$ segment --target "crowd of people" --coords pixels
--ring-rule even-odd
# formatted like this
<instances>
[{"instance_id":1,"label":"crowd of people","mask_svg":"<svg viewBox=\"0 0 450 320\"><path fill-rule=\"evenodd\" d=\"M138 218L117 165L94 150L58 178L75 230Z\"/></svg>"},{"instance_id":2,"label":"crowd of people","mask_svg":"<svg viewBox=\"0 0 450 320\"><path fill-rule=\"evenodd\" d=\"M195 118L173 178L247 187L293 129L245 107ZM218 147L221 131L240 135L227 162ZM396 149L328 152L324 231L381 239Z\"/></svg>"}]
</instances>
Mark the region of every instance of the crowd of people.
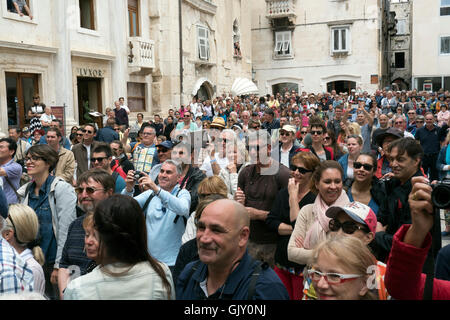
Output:
<instances>
[{"instance_id":1,"label":"crowd of people","mask_svg":"<svg viewBox=\"0 0 450 320\"><path fill-rule=\"evenodd\" d=\"M450 181L450 110L450 93L442 89L436 92L378 90L372 94L354 89L349 92L301 93L286 90L274 95L220 96L203 102L196 97L188 104L146 120L141 112L131 121L130 110L121 97L108 109L101 125L92 123L72 127L66 136L63 122L35 95L29 111L29 127L12 127L0 140L0 213L2 265L0 296L34 292L53 300L116 299L238 299L242 300L381 299L450 299L450 246L436 249L435 240L450 235L449 202L439 209L445 210L446 230L435 232L436 204L432 197L432 184Z\"/></svg>"}]
</instances>

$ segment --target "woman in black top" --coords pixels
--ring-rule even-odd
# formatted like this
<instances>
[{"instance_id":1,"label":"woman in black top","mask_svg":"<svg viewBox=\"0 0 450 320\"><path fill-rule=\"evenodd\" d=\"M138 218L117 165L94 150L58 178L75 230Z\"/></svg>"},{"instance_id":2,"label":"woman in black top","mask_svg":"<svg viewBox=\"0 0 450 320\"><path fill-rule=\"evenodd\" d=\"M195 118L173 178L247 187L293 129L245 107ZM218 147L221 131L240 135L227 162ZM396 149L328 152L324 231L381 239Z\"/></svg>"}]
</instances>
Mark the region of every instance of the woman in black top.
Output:
<instances>
[{"instance_id":1,"label":"woman in black top","mask_svg":"<svg viewBox=\"0 0 450 320\"><path fill-rule=\"evenodd\" d=\"M302 273L304 266L292 262L288 260L287 249L290 237L295 225L298 213L302 207L308 204L314 203L316 195L309 190L309 182L315 168L320 164L320 160L312 152L299 152L292 158L291 167L291 177L289 180L288 187L280 190L267 217L266 222L269 228L278 233L277 246L275 254L275 265L274 270L287 288L291 300L301 300L303 293L303 277Z\"/></svg>"}]
</instances>

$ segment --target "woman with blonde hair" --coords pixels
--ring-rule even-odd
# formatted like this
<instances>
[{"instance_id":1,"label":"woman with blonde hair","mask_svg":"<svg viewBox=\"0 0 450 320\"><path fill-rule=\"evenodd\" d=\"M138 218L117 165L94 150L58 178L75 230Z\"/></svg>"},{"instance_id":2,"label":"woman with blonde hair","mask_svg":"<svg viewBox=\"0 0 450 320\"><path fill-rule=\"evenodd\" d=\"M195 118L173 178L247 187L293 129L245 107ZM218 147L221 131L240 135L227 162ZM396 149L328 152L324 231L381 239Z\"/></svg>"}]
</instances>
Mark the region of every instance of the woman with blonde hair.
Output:
<instances>
[{"instance_id":1,"label":"woman with blonde hair","mask_svg":"<svg viewBox=\"0 0 450 320\"><path fill-rule=\"evenodd\" d=\"M44 255L42 249L40 248L36 239L38 235L39 227L39 223L38 218L33 209L26 205L20 204L13 204L9 206L8 216L2 234L5 239L16 250L19 255L27 264L33 272L34 280L34 291L44 294L45 290L45 279L42 267L44 263Z\"/></svg>"},{"instance_id":2,"label":"woman with blonde hair","mask_svg":"<svg viewBox=\"0 0 450 320\"><path fill-rule=\"evenodd\" d=\"M377 299L376 291L370 291L377 288L370 288L367 286L375 281L370 281L370 277L375 277L374 272L377 261L368 248L362 241L355 237L351 237L339 235L335 235L318 244L313 251L311 267L308 271L308 275L313 283L318 300L373 300Z\"/></svg>"},{"instance_id":3,"label":"woman with blonde hair","mask_svg":"<svg viewBox=\"0 0 450 320\"><path fill-rule=\"evenodd\" d=\"M206 197L215 194L221 195L225 198L229 198L228 189L226 185L220 177L216 176L212 176L206 178L199 183L197 191L199 203ZM184 233L182 237L182 244L196 237L196 228L195 221L196 215L196 211L192 212L186 224L186 228Z\"/></svg>"}]
</instances>

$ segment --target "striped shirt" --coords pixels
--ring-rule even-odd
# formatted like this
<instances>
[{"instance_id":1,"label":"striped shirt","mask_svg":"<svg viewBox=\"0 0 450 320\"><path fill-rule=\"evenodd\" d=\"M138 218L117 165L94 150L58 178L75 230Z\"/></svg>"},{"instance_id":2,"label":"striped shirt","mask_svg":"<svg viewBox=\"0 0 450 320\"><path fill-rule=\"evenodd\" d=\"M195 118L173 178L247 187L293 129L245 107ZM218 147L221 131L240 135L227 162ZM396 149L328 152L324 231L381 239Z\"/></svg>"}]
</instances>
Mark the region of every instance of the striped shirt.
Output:
<instances>
[{"instance_id":1,"label":"striped shirt","mask_svg":"<svg viewBox=\"0 0 450 320\"><path fill-rule=\"evenodd\" d=\"M26 262L23 261L5 239L1 238L0 243L0 295L5 294L16 294L25 291L33 292L34 287L34 279L32 271L28 266Z\"/></svg>"}]
</instances>

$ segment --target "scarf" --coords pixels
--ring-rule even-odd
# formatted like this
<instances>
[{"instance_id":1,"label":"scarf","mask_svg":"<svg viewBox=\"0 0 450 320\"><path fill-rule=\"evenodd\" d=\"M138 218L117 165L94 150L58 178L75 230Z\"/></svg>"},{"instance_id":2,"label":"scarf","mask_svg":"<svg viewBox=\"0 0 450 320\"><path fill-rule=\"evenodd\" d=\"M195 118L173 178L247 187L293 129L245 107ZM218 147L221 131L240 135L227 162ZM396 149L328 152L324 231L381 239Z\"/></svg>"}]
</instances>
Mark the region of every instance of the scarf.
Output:
<instances>
[{"instance_id":1,"label":"scarf","mask_svg":"<svg viewBox=\"0 0 450 320\"><path fill-rule=\"evenodd\" d=\"M319 194L314 201L313 208L313 212L317 218L312 225L307 231L304 243L304 249L311 249L319 242L320 236L322 232L328 233L329 229L329 222L331 219L327 217L325 213L329 207L323 200ZM345 206L350 202L348 196L343 189L339 198L330 206Z\"/></svg>"}]
</instances>

